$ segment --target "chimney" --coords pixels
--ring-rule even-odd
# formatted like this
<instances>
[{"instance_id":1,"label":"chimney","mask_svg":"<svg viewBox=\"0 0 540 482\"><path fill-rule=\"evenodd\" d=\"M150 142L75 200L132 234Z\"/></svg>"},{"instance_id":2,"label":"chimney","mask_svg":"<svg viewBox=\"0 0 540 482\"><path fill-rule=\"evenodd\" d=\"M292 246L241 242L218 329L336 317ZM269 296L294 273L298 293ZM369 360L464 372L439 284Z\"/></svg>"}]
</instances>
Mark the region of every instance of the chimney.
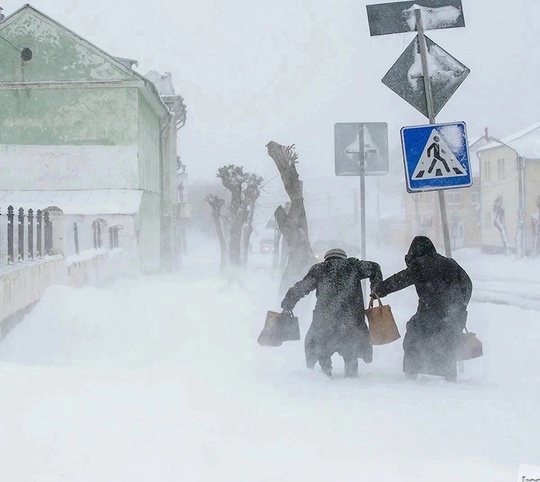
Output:
<instances>
[{"instance_id":1,"label":"chimney","mask_svg":"<svg viewBox=\"0 0 540 482\"><path fill-rule=\"evenodd\" d=\"M485 127L485 139L488 140L489 140L488 129L488 127Z\"/></svg>"}]
</instances>

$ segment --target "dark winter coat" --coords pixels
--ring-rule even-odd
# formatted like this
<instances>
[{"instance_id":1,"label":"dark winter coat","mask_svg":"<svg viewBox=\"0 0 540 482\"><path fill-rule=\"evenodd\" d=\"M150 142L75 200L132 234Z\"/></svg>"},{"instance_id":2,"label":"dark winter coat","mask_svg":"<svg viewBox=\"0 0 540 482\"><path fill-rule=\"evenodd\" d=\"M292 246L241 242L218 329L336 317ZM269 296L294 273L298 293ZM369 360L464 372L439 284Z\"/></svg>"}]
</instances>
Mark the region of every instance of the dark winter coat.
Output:
<instances>
[{"instance_id":1,"label":"dark winter coat","mask_svg":"<svg viewBox=\"0 0 540 482\"><path fill-rule=\"evenodd\" d=\"M438 254L431 240L424 236L417 236L413 240L405 259L407 268L383 281L376 290L378 295L382 297L414 284L419 299L417 311L409 321L403 343L404 351L404 372L411 374L422 373L452 377L456 376L456 367L455 350L459 335L465 326L467 314L467 305L472 295L472 282L463 268L454 260Z\"/></svg>"},{"instance_id":2,"label":"dark winter coat","mask_svg":"<svg viewBox=\"0 0 540 482\"><path fill-rule=\"evenodd\" d=\"M291 310L302 297L315 290L317 298L312 323L305 337L305 349L307 366L312 369L316 362L330 357L337 352L347 360L361 358L367 363L372 362L372 347L369 341L369 332L365 321L364 302L361 284L362 279L369 278L372 289L383 279L379 264L368 261L361 261L355 258L331 258L313 266L304 278L288 290L282 303L282 309Z\"/></svg>"}]
</instances>

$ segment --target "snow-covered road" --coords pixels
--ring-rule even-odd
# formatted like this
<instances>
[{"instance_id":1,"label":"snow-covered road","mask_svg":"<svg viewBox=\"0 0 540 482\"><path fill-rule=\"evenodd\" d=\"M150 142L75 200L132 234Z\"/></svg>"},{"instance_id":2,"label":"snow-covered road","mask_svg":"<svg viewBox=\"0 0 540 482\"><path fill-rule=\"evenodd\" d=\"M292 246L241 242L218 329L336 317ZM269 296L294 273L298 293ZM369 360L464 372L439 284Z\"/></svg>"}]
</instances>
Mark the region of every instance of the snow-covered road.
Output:
<instances>
[{"instance_id":1,"label":"snow-covered road","mask_svg":"<svg viewBox=\"0 0 540 482\"><path fill-rule=\"evenodd\" d=\"M252 270L244 287L231 286L211 275L214 261L201 256L188 260L183 275L122 280L105 289L55 287L49 290L34 310L0 345L0 466L3 480L11 482L94 481L295 481L303 479L314 481L452 481L499 482L515 480L520 462L540 466L540 419L537 408L540 404L540 319L538 312L515 307L473 302L469 309L469 329L476 331L485 344L485 357L467 363L457 385L426 376L415 382L404 380L401 373L401 342L376 348L372 365L361 365L359 379L344 379L342 361L336 357L334 380L304 368L302 342L289 342L278 348L261 348L255 343L267 309L277 309L276 283L265 269ZM405 290L388 298L402 331L417 302L413 290ZM303 300L297 309L303 335L307 330L313 298Z\"/></svg>"}]
</instances>

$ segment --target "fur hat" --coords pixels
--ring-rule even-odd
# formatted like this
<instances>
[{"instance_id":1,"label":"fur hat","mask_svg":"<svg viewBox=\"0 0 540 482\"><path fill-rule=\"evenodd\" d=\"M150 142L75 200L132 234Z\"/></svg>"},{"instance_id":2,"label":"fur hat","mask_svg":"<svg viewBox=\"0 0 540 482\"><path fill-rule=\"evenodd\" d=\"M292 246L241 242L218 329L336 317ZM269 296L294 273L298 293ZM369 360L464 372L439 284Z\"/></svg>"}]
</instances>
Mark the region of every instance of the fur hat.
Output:
<instances>
[{"instance_id":1,"label":"fur hat","mask_svg":"<svg viewBox=\"0 0 540 482\"><path fill-rule=\"evenodd\" d=\"M324 256L324 260L326 260L332 258L337 258L344 259L348 258L346 252L342 249L338 248L334 248L327 251Z\"/></svg>"}]
</instances>

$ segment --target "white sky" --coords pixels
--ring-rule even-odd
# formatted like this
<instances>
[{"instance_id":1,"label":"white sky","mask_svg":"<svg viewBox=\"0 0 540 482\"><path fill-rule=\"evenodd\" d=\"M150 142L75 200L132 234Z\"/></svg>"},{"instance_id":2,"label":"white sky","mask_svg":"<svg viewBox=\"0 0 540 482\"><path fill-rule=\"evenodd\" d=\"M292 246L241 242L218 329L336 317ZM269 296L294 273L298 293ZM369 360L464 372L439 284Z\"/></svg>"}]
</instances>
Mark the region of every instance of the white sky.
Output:
<instances>
[{"instance_id":1,"label":"white sky","mask_svg":"<svg viewBox=\"0 0 540 482\"><path fill-rule=\"evenodd\" d=\"M413 38L413 33L376 37L369 36L365 4L374 2L343 0L277 0L267 1L231 0L227 2L172 0L115 0L98 4L89 0L33 0L33 5L113 55L138 59L141 74L153 70L172 72L177 93L184 97L188 107L188 122L180 134L182 156L193 178L213 178L218 167L226 163L240 164L266 177L276 173L264 146L270 139L285 144L295 143L301 156L299 169L304 178L317 175L333 176L333 125L337 122L389 122L390 148L399 150L399 129L403 126L428 123L425 118L381 83L381 79ZM438 122L462 120L467 123L471 137L481 134L486 125L495 136L502 137L537 121L539 114L531 107L539 104L540 60L535 53L539 39L540 6L536 0L463 0L466 28L427 32L429 37L471 69L471 73L437 118ZM23 4L4 0L4 13L9 14ZM402 169L400 158L391 160Z\"/></svg>"},{"instance_id":2,"label":"white sky","mask_svg":"<svg viewBox=\"0 0 540 482\"><path fill-rule=\"evenodd\" d=\"M477 302L498 293L519 306L535 297L538 310L538 263L479 254L477 250L462 250L457 257L476 282L467 325L484 343L485 357L467 362L456 386L426 375L415 382L405 381L401 372L402 340L374 348L373 364L360 363L359 379L343 379L343 359L334 356L334 379L328 380L317 367L313 372L306 369L302 341L285 343L279 348L261 348L256 343L267 310L279 307L275 297L279 280L270 277L271 255L252 255L244 289L216 277L219 253L203 243L196 243L186 260L182 275L119 280L106 288L56 286L49 289L29 316L0 344L0 464L3 480L11 482L39 481L116 482L238 481L243 482L351 481L454 482L503 482L517 480L519 464L540 465L540 441L539 322L538 311ZM416 309L417 297L413 287L386 297L403 336L406 322ZM403 267L402 251L387 248L374 254L386 276ZM295 309L303 337L310 323L315 298L304 298Z\"/></svg>"}]
</instances>

